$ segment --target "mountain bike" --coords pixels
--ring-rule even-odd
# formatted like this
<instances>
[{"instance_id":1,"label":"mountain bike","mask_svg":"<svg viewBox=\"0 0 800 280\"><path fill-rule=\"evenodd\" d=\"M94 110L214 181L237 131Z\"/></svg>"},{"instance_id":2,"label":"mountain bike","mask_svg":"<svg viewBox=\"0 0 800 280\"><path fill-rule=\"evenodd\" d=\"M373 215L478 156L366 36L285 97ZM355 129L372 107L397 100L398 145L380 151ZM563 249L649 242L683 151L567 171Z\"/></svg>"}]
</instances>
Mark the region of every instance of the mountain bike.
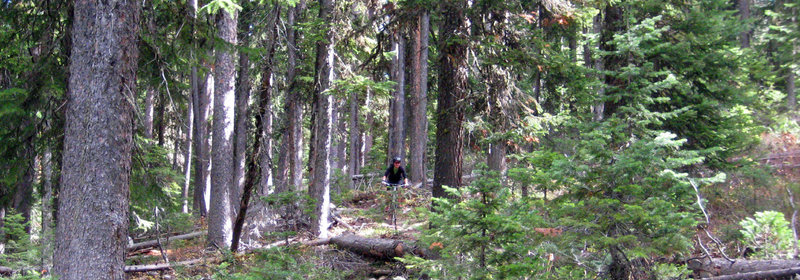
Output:
<instances>
[{"instance_id":1,"label":"mountain bike","mask_svg":"<svg viewBox=\"0 0 800 280\"><path fill-rule=\"evenodd\" d=\"M407 186L407 185L403 183L398 184L390 183L382 180L382 184L387 187L391 187L391 200L390 204L391 212L391 220L395 230L395 233L397 230L396 218L397 196L397 187L402 187Z\"/></svg>"}]
</instances>

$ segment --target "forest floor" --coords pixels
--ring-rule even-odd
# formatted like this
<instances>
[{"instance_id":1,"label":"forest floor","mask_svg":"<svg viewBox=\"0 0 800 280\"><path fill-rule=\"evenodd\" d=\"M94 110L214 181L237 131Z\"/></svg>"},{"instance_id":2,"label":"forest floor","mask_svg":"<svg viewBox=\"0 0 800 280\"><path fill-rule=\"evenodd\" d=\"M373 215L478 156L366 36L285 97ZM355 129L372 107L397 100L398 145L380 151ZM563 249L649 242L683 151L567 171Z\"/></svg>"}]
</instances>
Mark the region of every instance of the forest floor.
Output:
<instances>
[{"instance_id":1,"label":"forest floor","mask_svg":"<svg viewBox=\"0 0 800 280\"><path fill-rule=\"evenodd\" d=\"M403 265L395 261L373 259L355 254L332 245L310 246L302 244L315 240L308 232L301 232L295 236L288 238L289 243L281 242L282 237L268 237L260 242L268 248L250 248L244 253L233 255L206 251L204 236L188 240L177 240L165 245L165 253L170 263L200 259L208 260L191 266L177 266L169 270L129 273L130 279L241 279L244 275L256 276L256 279L306 279L310 275L317 275L319 279L394 279L408 275ZM422 216L430 201L430 191L423 188L407 188L397 191L396 224L392 222L391 205L392 192L376 186L361 190L332 194L336 207L333 212L338 219L329 230L331 237L350 232L364 237L400 240L414 242L426 223L426 219ZM165 262L160 249L155 247L128 253L126 265L151 265ZM316 271L299 271L303 269Z\"/></svg>"}]
</instances>

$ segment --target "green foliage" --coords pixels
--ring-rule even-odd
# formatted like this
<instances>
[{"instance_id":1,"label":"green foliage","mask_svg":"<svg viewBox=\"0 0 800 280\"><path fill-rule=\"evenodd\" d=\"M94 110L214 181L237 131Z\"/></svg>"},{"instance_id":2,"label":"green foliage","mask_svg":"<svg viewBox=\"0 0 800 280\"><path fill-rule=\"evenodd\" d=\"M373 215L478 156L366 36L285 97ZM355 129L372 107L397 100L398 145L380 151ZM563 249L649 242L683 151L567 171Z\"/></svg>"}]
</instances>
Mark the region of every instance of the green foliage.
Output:
<instances>
[{"instance_id":1,"label":"green foliage","mask_svg":"<svg viewBox=\"0 0 800 280\"><path fill-rule=\"evenodd\" d=\"M40 264L41 248L32 243L30 235L24 229L29 223L24 222L24 219L20 213L16 213L12 208L6 215L2 228L0 228L0 243L5 243L5 252L0 255L0 266L8 267L15 271L21 271L24 273L18 273L11 279L41 279L35 268Z\"/></svg>"},{"instance_id":2,"label":"green foliage","mask_svg":"<svg viewBox=\"0 0 800 280\"><path fill-rule=\"evenodd\" d=\"M691 272L685 265L661 264L656 264L654 268L654 275L656 275L656 280L671 280L688 279Z\"/></svg>"},{"instance_id":3,"label":"green foliage","mask_svg":"<svg viewBox=\"0 0 800 280\"><path fill-rule=\"evenodd\" d=\"M137 136L135 140L135 147L133 155L130 189L130 198L131 216L135 219L131 222L131 227L143 230L148 230L154 224L149 220L152 215L153 207L159 207L165 210L169 216L180 211L182 204L181 196L183 177L180 172L172 169L172 165L168 157L169 151L153 142L152 140Z\"/></svg>"},{"instance_id":4,"label":"green foliage","mask_svg":"<svg viewBox=\"0 0 800 280\"><path fill-rule=\"evenodd\" d=\"M218 13L221 9L225 11L229 14L233 14L238 11L242 11L242 6L238 5L235 0L213 0L199 9L198 12L204 13L208 13L210 15L214 15Z\"/></svg>"},{"instance_id":5,"label":"green foliage","mask_svg":"<svg viewBox=\"0 0 800 280\"><path fill-rule=\"evenodd\" d=\"M757 249L756 256L767 259L786 256L792 244L793 238L793 234L785 218L783 213L772 211L756 212L753 218L747 217L739 223L742 228L741 233L747 245Z\"/></svg>"},{"instance_id":6,"label":"green foliage","mask_svg":"<svg viewBox=\"0 0 800 280\"><path fill-rule=\"evenodd\" d=\"M228 280L260 280L264 279L268 280L289 279L344 279L345 272L335 270L329 267L318 265L321 260L317 257L309 257L306 251L295 245L291 246L280 246L257 252L253 263L247 263L247 266L241 266L244 264L231 261L222 263L214 269L213 279Z\"/></svg>"},{"instance_id":7,"label":"green foliage","mask_svg":"<svg viewBox=\"0 0 800 280\"><path fill-rule=\"evenodd\" d=\"M544 261L536 252L535 245L528 243L533 232L530 228L542 222L530 205L513 203L510 199L510 190L501 185L497 172L481 171L479 176L472 185L459 189L444 187L455 198L447 199L434 198L434 210L430 214L431 229L425 231L421 239L423 244L431 244L432 249L440 248L441 260L427 260L411 257L401 259L410 269L417 269L433 278L442 279L457 279L519 278L536 275L544 270Z\"/></svg>"}]
</instances>

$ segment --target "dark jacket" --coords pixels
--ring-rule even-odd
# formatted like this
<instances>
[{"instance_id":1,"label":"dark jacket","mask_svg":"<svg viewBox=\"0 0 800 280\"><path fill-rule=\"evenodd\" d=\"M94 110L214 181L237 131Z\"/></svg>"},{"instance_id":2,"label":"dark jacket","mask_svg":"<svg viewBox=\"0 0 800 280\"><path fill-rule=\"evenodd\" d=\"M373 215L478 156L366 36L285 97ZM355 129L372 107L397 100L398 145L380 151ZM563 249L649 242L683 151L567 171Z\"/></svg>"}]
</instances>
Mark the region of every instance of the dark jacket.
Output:
<instances>
[{"instance_id":1,"label":"dark jacket","mask_svg":"<svg viewBox=\"0 0 800 280\"><path fill-rule=\"evenodd\" d=\"M406 178L406 174L403 168L404 167L398 167L398 169L396 173L394 170L394 166L389 166L385 172L384 176L386 176L387 180L388 183L393 184L398 184L402 183L402 180Z\"/></svg>"}]
</instances>

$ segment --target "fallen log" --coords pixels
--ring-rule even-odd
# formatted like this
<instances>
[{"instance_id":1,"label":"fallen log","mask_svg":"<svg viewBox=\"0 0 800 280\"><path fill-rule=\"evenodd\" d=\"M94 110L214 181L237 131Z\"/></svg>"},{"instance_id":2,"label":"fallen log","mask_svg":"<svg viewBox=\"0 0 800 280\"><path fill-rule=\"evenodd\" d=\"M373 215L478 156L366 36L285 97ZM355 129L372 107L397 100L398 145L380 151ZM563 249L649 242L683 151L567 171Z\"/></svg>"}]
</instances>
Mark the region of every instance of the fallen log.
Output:
<instances>
[{"instance_id":1,"label":"fallen log","mask_svg":"<svg viewBox=\"0 0 800 280\"><path fill-rule=\"evenodd\" d=\"M428 259L434 259L439 257L437 255L426 248L418 246L412 243L408 243L400 240L377 238L369 238L360 236L353 234L345 234L327 239L321 239L304 242L305 245L312 246L334 244L342 248L361 255L377 259L392 259L396 257L402 257L407 254L413 254Z\"/></svg>"},{"instance_id":2,"label":"fallen log","mask_svg":"<svg viewBox=\"0 0 800 280\"><path fill-rule=\"evenodd\" d=\"M800 266L795 268L780 269L774 270L762 271L729 275L704 278L702 279L709 280L742 280L765 279L779 279L800 274Z\"/></svg>"},{"instance_id":3,"label":"fallen log","mask_svg":"<svg viewBox=\"0 0 800 280\"><path fill-rule=\"evenodd\" d=\"M216 262L220 260L217 256L212 258L206 258L196 259L178 262L146 265L141 265L125 266L124 270L126 273L139 272L158 271L163 270L167 270L171 269L176 266L192 266L203 263L207 263Z\"/></svg>"},{"instance_id":4,"label":"fallen log","mask_svg":"<svg viewBox=\"0 0 800 280\"><path fill-rule=\"evenodd\" d=\"M166 238L160 238L161 242L172 242L170 241L189 239L201 236L206 234L206 231L199 231L186 234L174 236ZM151 240L143 242L137 243L131 244L133 245L128 246L127 251L133 251L145 248L154 247L158 245L158 240Z\"/></svg>"},{"instance_id":5,"label":"fallen log","mask_svg":"<svg viewBox=\"0 0 800 280\"><path fill-rule=\"evenodd\" d=\"M687 263L687 267L694 272L694 275L699 278L705 278L738 274L788 269L800 267L800 260L754 260L736 259L732 262L722 258L716 258L710 259L707 258L699 260L691 260Z\"/></svg>"},{"instance_id":6,"label":"fallen log","mask_svg":"<svg viewBox=\"0 0 800 280\"><path fill-rule=\"evenodd\" d=\"M0 276L4 276L9 277L13 275L14 271L13 269L6 267L0 266Z\"/></svg>"}]
</instances>

